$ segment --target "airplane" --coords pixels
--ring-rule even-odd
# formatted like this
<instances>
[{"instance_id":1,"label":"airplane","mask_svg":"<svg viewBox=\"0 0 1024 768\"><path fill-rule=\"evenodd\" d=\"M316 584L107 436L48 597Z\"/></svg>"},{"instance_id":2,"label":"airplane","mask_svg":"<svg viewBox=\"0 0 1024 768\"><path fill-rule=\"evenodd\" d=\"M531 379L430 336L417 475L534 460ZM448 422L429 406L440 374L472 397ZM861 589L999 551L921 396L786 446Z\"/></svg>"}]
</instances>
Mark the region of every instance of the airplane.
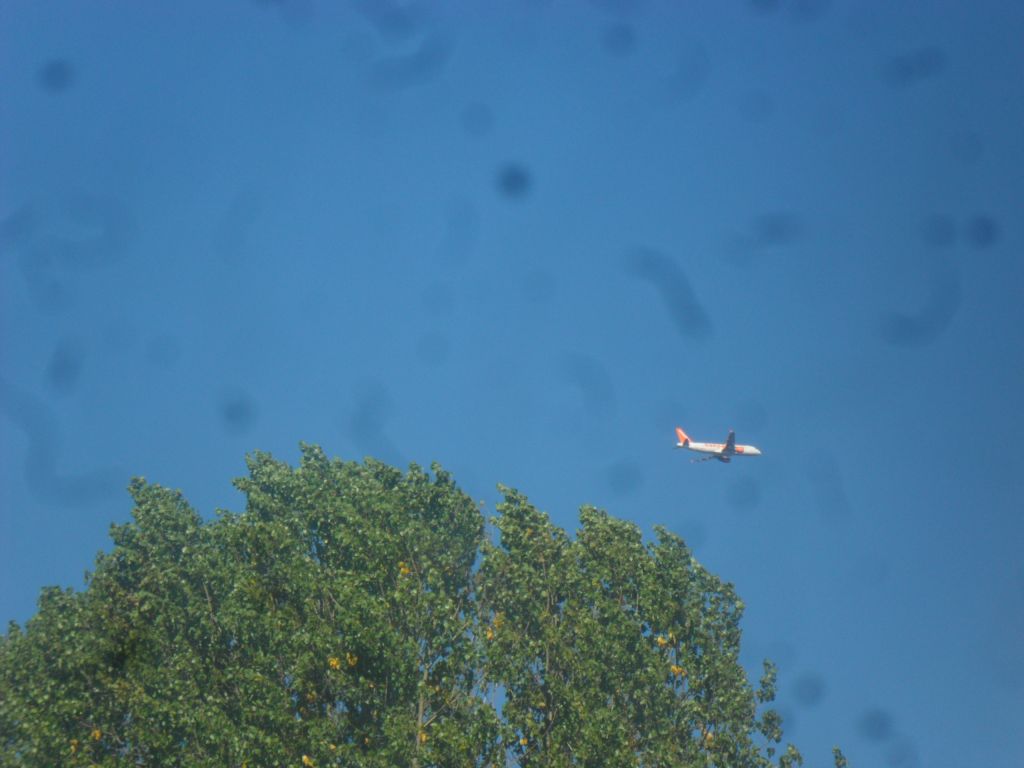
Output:
<instances>
[{"instance_id":1,"label":"airplane","mask_svg":"<svg viewBox=\"0 0 1024 768\"><path fill-rule=\"evenodd\" d=\"M692 459L691 464L716 459L724 463L729 463L732 457L737 455L746 456L756 456L761 455L761 450L751 445L736 445L734 431L730 430L725 443L715 443L693 442L680 427L676 427L676 432L678 439L677 447L686 448L693 451L710 454L699 459Z\"/></svg>"}]
</instances>

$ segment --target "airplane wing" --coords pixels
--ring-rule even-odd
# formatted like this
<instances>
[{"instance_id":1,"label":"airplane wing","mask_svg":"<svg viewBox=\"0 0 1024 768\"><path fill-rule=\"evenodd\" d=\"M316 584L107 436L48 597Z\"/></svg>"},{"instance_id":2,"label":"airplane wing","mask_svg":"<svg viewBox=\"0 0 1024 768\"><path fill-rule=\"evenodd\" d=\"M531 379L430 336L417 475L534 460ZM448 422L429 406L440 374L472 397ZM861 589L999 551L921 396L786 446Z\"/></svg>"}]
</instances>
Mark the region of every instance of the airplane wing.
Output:
<instances>
[{"instance_id":1,"label":"airplane wing","mask_svg":"<svg viewBox=\"0 0 1024 768\"><path fill-rule=\"evenodd\" d=\"M735 452L735 432L732 430L730 430L722 453L730 454Z\"/></svg>"}]
</instances>

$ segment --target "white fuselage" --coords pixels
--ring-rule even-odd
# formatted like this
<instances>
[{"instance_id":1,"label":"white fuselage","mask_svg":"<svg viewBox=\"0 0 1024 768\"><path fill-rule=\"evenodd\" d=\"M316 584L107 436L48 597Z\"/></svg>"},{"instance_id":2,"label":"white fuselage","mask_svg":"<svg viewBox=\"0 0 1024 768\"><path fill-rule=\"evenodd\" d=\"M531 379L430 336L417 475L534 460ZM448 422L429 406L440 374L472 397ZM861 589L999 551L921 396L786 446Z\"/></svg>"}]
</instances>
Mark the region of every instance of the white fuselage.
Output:
<instances>
[{"instance_id":1,"label":"white fuselage","mask_svg":"<svg viewBox=\"0 0 1024 768\"><path fill-rule=\"evenodd\" d=\"M696 452L727 455L761 455L761 451L755 446L735 444L733 451L728 454L724 453L726 446L724 443L713 443L688 441L685 443L677 443L678 447L684 447Z\"/></svg>"},{"instance_id":2,"label":"white fuselage","mask_svg":"<svg viewBox=\"0 0 1024 768\"><path fill-rule=\"evenodd\" d=\"M705 458L690 460L694 462L702 462L712 459L716 459L724 463L729 463L734 455L751 456L761 455L761 451L753 446L736 444L734 431L730 430L725 443L693 442L681 427L676 427L676 434L678 439L677 446L701 453L708 454Z\"/></svg>"}]
</instances>

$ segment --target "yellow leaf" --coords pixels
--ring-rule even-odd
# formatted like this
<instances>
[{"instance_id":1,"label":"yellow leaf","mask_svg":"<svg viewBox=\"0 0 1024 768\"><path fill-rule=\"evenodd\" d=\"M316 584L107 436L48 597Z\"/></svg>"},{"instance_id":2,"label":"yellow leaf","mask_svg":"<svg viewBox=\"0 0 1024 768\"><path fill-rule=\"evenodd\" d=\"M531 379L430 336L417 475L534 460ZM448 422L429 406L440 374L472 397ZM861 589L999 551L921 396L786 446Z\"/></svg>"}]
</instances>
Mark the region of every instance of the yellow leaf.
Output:
<instances>
[{"instance_id":1,"label":"yellow leaf","mask_svg":"<svg viewBox=\"0 0 1024 768\"><path fill-rule=\"evenodd\" d=\"M91 732L90 737L95 741L99 741L102 737L102 731L98 728L94 728Z\"/></svg>"},{"instance_id":2,"label":"yellow leaf","mask_svg":"<svg viewBox=\"0 0 1024 768\"><path fill-rule=\"evenodd\" d=\"M358 662L358 657L354 654L350 652L346 652L346 661L349 667L354 667Z\"/></svg>"},{"instance_id":3,"label":"yellow leaf","mask_svg":"<svg viewBox=\"0 0 1024 768\"><path fill-rule=\"evenodd\" d=\"M341 664L339 657L330 656L328 660L328 664L330 668L336 670L340 668Z\"/></svg>"},{"instance_id":4,"label":"yellow leaf","mask_svg":"<svg viewBox=\"0 0 1024 768\"><path fill-rule=\"evenodd\" d=\"M310 767L314 766L314 761L307 755L302 755L302 765Z\"/></svg>"}]
</instances>

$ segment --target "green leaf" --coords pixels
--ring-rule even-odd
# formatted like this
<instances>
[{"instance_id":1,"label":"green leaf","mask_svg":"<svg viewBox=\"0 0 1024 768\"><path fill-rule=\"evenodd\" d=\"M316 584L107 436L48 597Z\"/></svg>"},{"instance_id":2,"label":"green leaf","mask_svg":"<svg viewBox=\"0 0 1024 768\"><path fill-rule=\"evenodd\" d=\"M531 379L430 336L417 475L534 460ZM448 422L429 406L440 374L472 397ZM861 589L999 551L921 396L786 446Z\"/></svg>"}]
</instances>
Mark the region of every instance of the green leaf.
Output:
<instances>
[{"instance_id":1,"label":"green leaf","mask_svg":"<svg viewBox=\"0 0 1024 768\"><path fill-rule=\"evenodd\" d=\"M777 712L758 709L775 698L777 669L767 660L756 692L738 664L743 606L732 586L704 570L680 538L661 527L646 544L638 527L594 507L583 506L575 539L515 490L503 487L490 541L480 509L439 465L402 471L370 459L360 463L328 459L318 446L303 445L300 463L294 468L262 452L248 456L249 475L235 482L247 498L244 512L221 511L205 522L177 492L135 478L128 489L134 504L132 522L111 527L113 549L100 555L83 591L43 589L37 613L22 628L12 623L0 641L0 765L295 765L396 766L467 766L702 765L766 768L783 733ZM777 759L778 768L799 766L803 759L792 744ZM847 761L836 747L835 765L844 768Z\"/></svg>"}]
</instances>

